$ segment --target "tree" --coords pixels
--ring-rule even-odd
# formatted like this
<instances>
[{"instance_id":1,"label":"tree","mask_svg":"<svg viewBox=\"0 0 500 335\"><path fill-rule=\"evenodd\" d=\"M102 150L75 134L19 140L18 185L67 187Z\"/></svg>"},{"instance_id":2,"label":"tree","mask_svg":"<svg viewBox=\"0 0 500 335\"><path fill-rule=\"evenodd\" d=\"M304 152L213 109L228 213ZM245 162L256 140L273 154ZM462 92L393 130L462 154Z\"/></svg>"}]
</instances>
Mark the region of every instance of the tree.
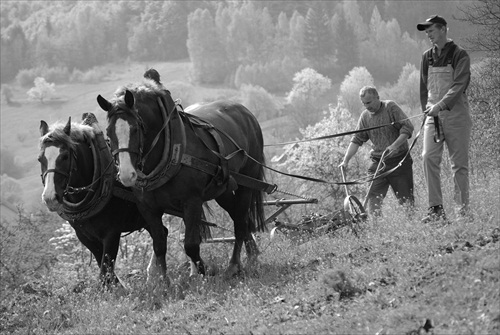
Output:
<instances>
[{"instance_id":1,"label":"tree","mask_svg":"<svg viewBox=\"0 0 500 335\"><path fill-rule=\"evenodd\" d=\"M356 118L358 118L363 110L363 106L360 100L359 93L360 89L365 86L373 86L374 82L373 78L369 71L364 67L354 67L349 73L341 84L340 91L339 100L339 104L348 111Z\"/></svg>"},{"instance_id":2,"label":"tree","mask_svg":"<svg viewBox=\"0 0 500 335\"><path fill-rule=\"evenodd\" d=\"M500 87L500 4L497 0L479 0L473 4L460 8L463 16L459 19L468 22L479 28L477 34L467 39L470 48L485 52L483 59L471 68L471 82L468 89L468 93L473 119L473 126L471 138L471 169L483 173L485 177L490 178L492 170L498 173L498 167L500 163L500 142L497 137L500 131Z\"/></svg>"},{"instance_id":3,"label":"tree","mask_svg":"<svg viewBox=\"0 0 500 335\"><path fill-rule=\"evenodd\" d=\"M313 141L285 146L285 154L286 160L282 165L291 173L333 181L341 181L341 171L337 167L343 157L350 140L350 136L343 136L317 141ZM336 134L352 130L352 125L356 123L351 114L343 107L330 108L330 113L319 122L300 131L305 139ZM321 194L323 198L321 203L326 204L325 210L330 211L334 208L342 208L342 202L345 196L344 189L338 186L320 183L308 183L297 179L291 182L296 184L296 189L301 194ZM354 157L349 166L350 181L358 176L364 175L367 155L359 154ZM350 191L358 194L362 192L359 187L352 185ZM366 148L360 148L364 152Z\"/></svg>"},{"instance_id":4,"label":"tree","mask_svg":"<svg viewBox=\"0 0 500 335\"><path fill-rule=\"evenodd\" d=\"M201 83L222 83L229 73L227 66L228 66L227 58L224 47L218 37L213 17L208 10L198 9L189 15L188 20L188 35L187 46L193 69L192 74L194 81Z\"/></svg>"},{"instance_id":5,"label":"tree","mask_svg":"<svg viewBox=\"0 0 500 335\"><path fill-rule=\"evenodd\" d=\"M410 110L416 112L411 114L421 113L420 106L419 80L420 76L419 70L414 64L407 63L403 68L403 69L396 84L391 87L380 90L379 94L387 99L394 100L401 106L406 105Z\"/></svg>"},{"instance_id":6,"label":"tree","mask_svg":"<svg viewBox=\"0 0 500 335\"><path fill-rule=\"evenodd\" d=\"M12 89L8 84L7 86L6 84L1 86L1 94L4 98L7 105L11 105L12 104L12 100L13 94Z\"/></svg>"},{"instance_id":7,"label":"tree","mask_svg":"<svg viewBox=\"0 0 500 335\"><path fill-rule=\"evenodd\" d=\"M336 62L335 71L336 76L343 77L353 68L359 63L359 44L357 40L355 32L347 21L344 12L343 7L340 7L340 11L333 16L331 20L331 28L333 32L333 45L335 49Z\"/></svg>"},{"instance_id":8,"label":"tree","mask_svg":"<svg viewBox=\"0 0 500 335\"><path fill-rule=\"evenodd\" d=\"M13 79L19 70L22 69L25 64L28 52L28 46L29 44L26 38L23 30L20 24L16 23L4 29L2 28L0 47L0 65L2 81Z\"/></svg>"},{"instance_id":9,"label":"tree","mask_svg":"<svg viewBox=\"0 0 500 335\"><path fill-rule=\"evenodd\" d=\"M249 85L242 85L240 90L242 98L242 104L246 106L261 122L270 119L274 118L278 116L282 107L278 101L262 87Z\"/></svg>"},{"instance_id":10,"label":"tree","mask_svg":"<svg viewBox=\"0 0 500 335\"><path fill-rule=\"evenodd\" d=\"M326 109L326 105L321 105L319 102L321 101L321 97L331 89L331 80L310 68L306 68L295 74L293 80L294 84L292 89L287 95L286 100L290 107L290 111L293 117L299 126L305 126L317 122L318 117L323 110Z\"/></svg>"},{"instance_id":11,"label":"tree","mask_svg":"<svg viewBox=\"0 0 500 335\"><path fill-rule=\"evenodd\" d=\"M472 49L496 54L496 57L499 57L500 47L500 2L497 0L479 0L471 4L459 8L463 16L458 20L466 21L479 28L477 32L474 36L468 38L467 40Z\"/></svg>"},{"instance_id":12,"label":"tree","mask_svg":"<svg viewBox=\"0 0 500 335\"><path fill-rule=\"evenodd\" d=\"M332 39L333 39L332 32L329 25L329 18L324 14L310 8L307 13L305 21L305 27L304 44L303 48L305 57L310 61L313 68L320 73L326 76L331 76L334 71L335 60Z\"/></svg>"},{"instance_id":13,"label":"tree","mask_svg":"<svg viewBox=\"0 0 500 335\"><path fill-rule=\"evenodd\" d=\"M35 86L30 89L27 93L29 99L32 100L37 100L43 103L45 99L49 98L54 95L55 91L55 84L53 83L49 83L42 77L37 77L34 81Z\"/></svg>"}]
</instances>

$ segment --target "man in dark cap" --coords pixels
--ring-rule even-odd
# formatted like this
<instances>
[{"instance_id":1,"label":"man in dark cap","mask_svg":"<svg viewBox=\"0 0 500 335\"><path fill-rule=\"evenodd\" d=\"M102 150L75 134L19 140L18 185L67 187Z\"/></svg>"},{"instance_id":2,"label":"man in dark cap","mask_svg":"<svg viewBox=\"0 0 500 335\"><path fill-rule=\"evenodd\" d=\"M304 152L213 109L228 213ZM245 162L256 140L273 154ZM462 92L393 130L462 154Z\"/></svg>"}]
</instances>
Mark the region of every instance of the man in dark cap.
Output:
<instances>
[{"instance_id":1,"label":"man in dark cap","mask_svg":"<svg viewBox=\"0 0 500 335\"><path fill-rule=\"evenodd\" d=\"M465 217L469 214L469 146L472 124L466 90L470 81L470 59L466 51L451 40L447 38L447 22L443 17L435 15L417 25L417 29L426 33L433 46L422 55L420 71L420 92L421 108L427 116L424 128L423 150L422 154L425 178L427 182L429 211L427 216L422 219L424 223L440 220L447 221L443 206L440 173L440 167L445 142L449 153L455 186L454 199L459 207L459 215Z\"/></svg>"}]
</instances>

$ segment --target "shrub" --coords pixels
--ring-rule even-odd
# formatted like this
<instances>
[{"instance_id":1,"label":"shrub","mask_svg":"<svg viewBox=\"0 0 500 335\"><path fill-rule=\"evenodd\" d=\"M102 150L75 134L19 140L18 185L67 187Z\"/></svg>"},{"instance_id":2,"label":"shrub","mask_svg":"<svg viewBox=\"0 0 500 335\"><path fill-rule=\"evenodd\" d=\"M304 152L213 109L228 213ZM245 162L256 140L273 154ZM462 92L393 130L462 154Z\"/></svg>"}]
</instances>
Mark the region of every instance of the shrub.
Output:
<instances>
[{"instance_id":1,"label":"shrub","mask_svg":"<svg viewBox=\"0 0 500 335\"><path fill-rule=\"evenodd\" d=\"M22 168L16 163L14 154L6 148L1 148L0 151L1 160L0 161L0 175L7 175L13 178L19 179L23 177L24 172Z\"/></svg>"},{"instance_id":2,"label":"shrub","mask_svg":"<svg viewBox=\"0 0 500 335\"><path fill-rule=\"evenodd\" d=\"M263 88L258 86L246 85L242 85L241 90L241 97L242 104L248 108L259 120L259 121L263 121L277 117L280 113L282 106L276 99Z\"/></svg>"},{"instance_id":3,"label":"shrub","mask_svg":"<svg viewBox=\"0 0 500 335\"><path fill-rule=\"evenodd\" d=\"M17 222L7 222L3 221L0 225L0 248L2 251L0 275L0 281L1 287L11 284L17 285L21 283L29 277L48 272L56 261L55 252L52 246L48 242L53 233L56 228L57 220L54 220L54 215L40 210L39 212L29 215L20 207L18 207L19 214Z\"/></svg>"},{"instance_id":4,"label":"shrub","mask_svg":"<svg viewBox=\"0 0 500 335\"><path fill-rule=\"evenodd\" d=\"M1 95L5 100L5 101L8 105L12 103L12 99L13 95L12 88L8 85L2 85L1 90Z\"/></svg>"},{"instance_id":5,"label":"shrub","mask_svg":"<svg viewBox=\"0 0 500 335\"><path fill-rule=\"evenodd\" d=\"M188 83L180 81L173 81L163 85L171 92L171 95L174 100L179 99L183 107L186 107L196 102L194 97L195 91L194 86Z\"/></svg>"},{"instance_id":6,"label":"shrub","mask_svg":"<svg viewBox=\"0 0 500 335\"><path fill-rule=\"evenodd\" d=\"M79 83L92 84L98 83L103 79L104 75L105 75L103 70L99 68L94 68L84 72L83 72L77 69L74 69L70 77L70 81L75 83Z\"/></svg>"},{"instance_id":7,"label":"shrub","mask_svg":"<svg viewBox=\"0 0 500 335\"><path fill-rule=\"evenodd\" d=\"M37 100L43 103L47 99L53 96L55 92L55 83L49 83L42 77L37 77L34 81L35 86L30 89L27 93L29 100Z\"/></svg>"},{"instance_id":8,"label":"shrub","mask_svg":"<svg viewBox=\"0 0 500 335\"><path fill-rule=\"evenodd\" d=\"M68 78L70 78L69 70L65 67L57 67L49 68L45 66L40 66L35 68L27 69L20 70L16 76L16 80L20 86L24 87L28 87L33 84L34 80L38 77L44 77L47 81L55 83L63 83L68 82Z\"/></svg>"},{"instance_id":9,"label":"shrub","mask_svg":"<svg viewBox=\"0 0 500 335\"><path fill-rule=\"evenodd\" d=\"M0 176L1 193L1 200L13 204L17 204L22 203L23 190L19 182L12 178L6 175Z\"/></svg>"}]
</instances>

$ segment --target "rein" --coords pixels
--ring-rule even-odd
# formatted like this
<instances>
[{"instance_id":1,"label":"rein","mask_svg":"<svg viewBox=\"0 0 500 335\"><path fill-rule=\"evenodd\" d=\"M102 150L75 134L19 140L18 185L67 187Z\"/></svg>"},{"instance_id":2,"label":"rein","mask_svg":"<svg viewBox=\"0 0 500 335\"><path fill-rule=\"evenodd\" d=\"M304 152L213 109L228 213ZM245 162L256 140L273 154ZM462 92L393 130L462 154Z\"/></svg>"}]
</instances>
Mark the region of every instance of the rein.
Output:
<instances>
[{"instance_id":1,"label":"rein","mask_svg":"<svg viewBox=\"0 0 500 335\"><path fill-rule=\"evenodd\" d=\"M279 174L309 181L323 183L333 185L348 185L368 183L380 178L383 178L393 172L402 165L404 161L410 153L419 137L426 120L426 116L425 114L419 131L413 140L408 150L400 161L395 167L376 176L368 176L362 177L353 181L334 182L316 178L283 172L270 167L258 161L249 155L244 149L240 148L230 136L223 131L212 126L217 131L229 139L238 149L231 156L241 151L250 159L261 166ZM305 140L306 141L310 141L314 140L341 136L353 133L352 131L345 133L330 135L318 138ZM371 129L378 128L394 124L395 122L393 123L376 127L364 129L360 131L365 131ZM381 157L381 162L382 166L386 165ZM288 142L291 143L297 143L301 141ZM354 132L360 132L359 130ZM410 118L417 117L414 116Z\"/></svg>"},{"instance_id":2,"label":"rein","mask_svg":"<svg viewBox=\"0 0 500 335\"><path fill-rule=\"evenodd\" d=\"M335 134L322 136L318 137L300 140L285 142L273 144L268 144L264 145L265 147L274 146L281 146L291 144L307 142L319 140L327 139L349 135L363 132L389 126L393 126L397 123L417 117L421 116L420 115L416 115L401 120L382 125L366 128L350 131Z\"/></svg>"},{"instance_id":3,"label":"rein","mask_svg":"<svg viewBox=\"0 0 500 335\"><path fill-rule=\"evenodd\" d=\"M98 178L96 178L93 182L86 186L82 187L75 187L69 186L69 182L63 195L70 195L77 194L84 191L95 192L92 188L96 183L100 181L108 170L111 166L112 166L113 162L112 159L110 162Z\"/></svg>"},{"instance_id":4,"label":"rein","mask_svg":"<svg viewBox=\"0 0 500 335\"><path fill-rule=\"evenodd\" d=\"M163 104L161 98L158 98L158 102L161 110L167 116L161 128L158 132L153 141L148 151L145 155L142 155L143 151L143 142L142 138L143 136L141 132L140 139L140 145L139 152L135 152L129 148L120 148L112 151L112 156L115 157L118 153L123 152L133 153L138 155L139 157L138 167L141 172L144 167L148 157L158 143L161 134L165 130L169 123L173 114L173 112L168 113ZM142 120L141 120L139 115L137 115L140 124L142 124ZM175 103L173 108L176 108L177 104Z\"/></svg>"},{"instance_id":5,"label":"rein","mask_svg":"<svg viewBox=\"0 0 500 335\"><path fill-rule=\"evenodd\" d=\"M172 110L169 114L167 109L166 110L161 98L158 98L158 102L159 106L163 113L164 113L168 116L167 117L164 122L162 127L158 132L153 141L150 148L146 154L142 157L140 163L143 168L145 166L144 165L149 155L157 144L159 140L161 133L165 130L169 123L171 118L174 113ZM177 104L176 105L175 103L173 108L176 108Z\"/></svg>"}]
</instances>

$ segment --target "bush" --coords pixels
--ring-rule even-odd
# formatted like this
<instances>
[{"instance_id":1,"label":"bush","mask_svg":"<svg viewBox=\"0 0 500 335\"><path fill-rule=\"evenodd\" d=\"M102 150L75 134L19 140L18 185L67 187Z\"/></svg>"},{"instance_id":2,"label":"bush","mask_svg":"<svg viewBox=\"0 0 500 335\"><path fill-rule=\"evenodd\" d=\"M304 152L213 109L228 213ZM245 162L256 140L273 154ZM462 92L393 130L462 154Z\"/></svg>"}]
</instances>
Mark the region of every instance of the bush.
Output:
<instances>
[{"instance_id":1,"label":"bush","mask_svg":"<svg viewBox=\"0 0 500 335\"><path fill-rule=\"evenodd\" d=\"M350 136L344 136L334 138L288 145L285 149L287 160L282 164L291 173L331 181L342 181L341 173L338 167L350 142ZM357 122L346 109L338 107L330 109L330 114L318 123L310 126L301 131L303 138L311 138L341 133L352 129ZM305 183L301 180L295 180L300 194L313 194L322 196L329 199L326 203L326 209L341 208L343 200L346 195L344 188L337 185L318 183ZM368 156L365 148L361 148L357 155L350 161L347 179L352 181L365 175ZM355 185L350 187L351 194L361 195L364 191Z\"/></svg>"},{"instance_id":2,"label":"bush","mask_svg":"<svg viewBox=\"0 0 500 335\"><path fill-rule=\"evenodd\" d=\"M74 69L70 77L70 81L74 83L78 83L93 84L98 83L103 79L104 75L105 75L103 70L99 68L94 68L84 72L83 72L77 69Z\"/></svg>"},{"instance_id":3,"label":"bush","mask_svg":"<svg viewBox=\"0 0 500 335\"><path fill-rule=\"evenodd\" d=\"M13 95L12 88L8 85L2 85L1 88L1 95L5 100L5 101L8 105L12 103L12 99Z\"/></svg>"},{"instance_id":4,"label":"bush","mask_svg":"<svg viewBox=\"0 0 500 335\"><path fill-rule=\"evenodd\" d=\"M1 193L1 200L11 204L17 204L22 203L23 190L22 189L21 184L14 179L6 175L0 176Z\"/></svg>"},{"instance_id":5,"label":"bush","mask_svg":"<svg viewBox=\"0 0 500 335\"><path fill-rule=\"evenodd\" d=\"M271 119L279 116L280 112L283 107L276 99L263 88L258 86L246 85L242 85L241 90L241 97L242 104L246 107L257 117L259 121L263 121Z\"/></svg>"},{"instance_id":6,"label":"bush","mask_svg":"<svg viewBox=\"0 0 500 335\"><path fill-rule=\"evenodd\" d=\"M171 92L171 95L174 100L179 99L183 107L186 107L196 102L195 99L195 91L194 86L188 83L180 81L173 81L163 85Z\"/></svg>"},{"instance_id":7,"label":"bush","mask_svg":"<svg viewBox=\"0 0 500 335\"><path fill-rule=\"evenodd\" d=\"M56 253L49 240L57 226L57 220L54 220L54 215L40 210L39 212L28 216L23 209L19 208L19 216L17 222L7 222L3 221L0 225L0 249L2 250L0 276L0 284L2 288L8 285L18 285L28 278L48 272L56 261Z\"/></svg>"},{"instance_id":8,"label":"bush","mask_svg":"<svg viewBox=\"0 0 500 335\"><path fill-rule=\"evenodd\" d=\"M70 77L69 70L65 67L56 67L50 68L43 66L39 67L20 70L16 76L16 80L19 85L23 87L28 87L32 85L34 81L37 77L44 77L47 81L55 83L66 83Z\"/></svg>"},{"instance_id":9,"label":"bush","mask_svg":"<svg viewBox=\"0 0 500 335\"><path fill-rule=\"evenodd\" d=\"M24 174L23 168L16 163L14 154L6 148L1 148L0 151L1 160L0 161L0 175L7 175L13 178L18 179L22 178Z\"/></svg>"},{"instance_id":10,"label":"bush","mask_svg":"<svg viewBox=\"0 0 500 335\"><path fill-rule=\"evenodd\" d=\"M42 103L47 99L52 97L55 92L55 83L49 83L42 77L37 77L34 81L35 86L30 89L27 93L29 100L38 100Z\"/></svg>"}]
</instances>

